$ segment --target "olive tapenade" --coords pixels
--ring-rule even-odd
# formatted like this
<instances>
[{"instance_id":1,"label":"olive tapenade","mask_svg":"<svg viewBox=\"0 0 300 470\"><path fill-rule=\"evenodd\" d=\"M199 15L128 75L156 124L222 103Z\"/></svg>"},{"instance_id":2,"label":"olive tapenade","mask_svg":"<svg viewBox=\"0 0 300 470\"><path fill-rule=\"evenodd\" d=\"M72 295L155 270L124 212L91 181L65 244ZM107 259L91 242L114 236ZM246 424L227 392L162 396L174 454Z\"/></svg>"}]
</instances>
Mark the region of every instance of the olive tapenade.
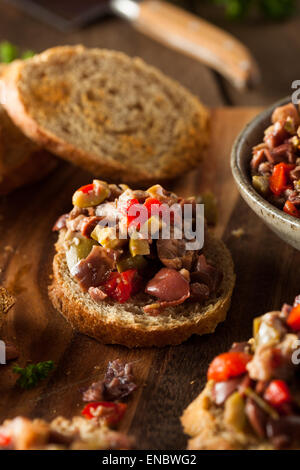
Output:
<instances>
[{"instance_id":1,"label":"olive tapenade","mask_svg":"<svg viewBox=\"0 0 300 470\"><path fill-rule=\"evenodd\" d=\"M300 219L300 118L299 111L291 102L289 104L276 108L272 115L272 124L265 130L263 142L255 146L252 151L251 168L252 183L254 188L265 198L270 202L288 214Z\"/></svg>"},{"instance_id":2,"label":"olive tapenade","mask_svg":"<svg viewBox=\"0 0 300 470\"><path fill-rule=\"evenodd\" d=\"M152 186L146 191L130 189L126 184L118 186L95 179L91 184L79 188L73 195L73 208L70 213L61 216L53 227L54 231L63 231L67 265L72 276L84 292L88 292L91 298L97 302L112 300L122 304L141 292L146 295L143 310L147 315L156 315L168 308L187 302L196 302L203 304L217 295L223 273L206 258L201 247L195 249L189 247L188 243L197 239L187 239L185 229L188 221L194 230L198 220L196 198L184 199L166 190L159 185ZM165 216L168 211L169 220L169 237L163 237L163 232L167 225ZM202 217L203 232L205 232L204 218ZM186 210L187 205L191 211Z\"/></svg>"}]
</instances>

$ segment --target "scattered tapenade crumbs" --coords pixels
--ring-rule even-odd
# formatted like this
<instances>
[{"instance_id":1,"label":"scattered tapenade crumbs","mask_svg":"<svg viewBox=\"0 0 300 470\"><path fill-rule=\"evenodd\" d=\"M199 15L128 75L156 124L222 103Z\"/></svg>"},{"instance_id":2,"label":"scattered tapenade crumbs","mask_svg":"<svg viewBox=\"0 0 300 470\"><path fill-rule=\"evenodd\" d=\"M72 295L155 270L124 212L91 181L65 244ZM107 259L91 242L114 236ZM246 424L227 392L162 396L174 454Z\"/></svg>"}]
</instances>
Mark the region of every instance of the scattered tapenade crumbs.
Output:
<instances>
[{"instance_id":1,"label":"scattered tapenade crumbs","mask_svg":"<svg viewBox=\"0 0 300 470\"><path fill-rule=\"evenodd\" d=\"M265 130L263 142L253 148L253 153L251 164L252 183L255 189L265 198L270 202L290 215L300 219L300 118L299 111L291 102L289 104L276 108L272 115L272 125Z\"/></svg>"},{"instance_id":2,"label":"scattered tapenade crumbs","mask_svg":"<svg viewBox=\"0 0 300 470\"><path fill-rule=\"evenodd\" d=\"M83 401L87 402L112 401L123 399L132 393L137 387L132 369L132 364L123 362L119 358L113 361L109 361L106 373L105 374L104 379L97 382L92 383L87 389L83 391Z\"/></svg>"},{"instance_id":3,"label":"scattered tapenade crumbs","mask_svg":"<svg viewBox=\"0 0 300 470\"><path fill-rule=\"evenodd\" d=\"M292 307L285 303L280 311L272 311L254 320L254 336L249 342L239 343L234 343L229 351L216 357L210 364L207 377L210 385L210 397L215 406L223 413L224 426L231 432L229 441L238 443L241 437L242 444L246 445L248 441L254 445L251 435L265 443L269 443L276 448L300 448L300 393L299 370L300 296L297 296Z\"/></svg>"},{"instance_id":4,"label":"scattered tapenade crumbs","mask_svg":"<svg viewBox=\"0 0 300 470\"><path fill-rule=\"evenodd\" d=\"M33 388L39 384L39 382L47 378L49 374L54 368L55 366L53 361L49 360L50 361L40 362L36 364L30 364L23 368L17 365L13 366L13 372L19 375L19 377L16 383L21 388L25 389L29 389Z\"/></svg>"}]
</instances>

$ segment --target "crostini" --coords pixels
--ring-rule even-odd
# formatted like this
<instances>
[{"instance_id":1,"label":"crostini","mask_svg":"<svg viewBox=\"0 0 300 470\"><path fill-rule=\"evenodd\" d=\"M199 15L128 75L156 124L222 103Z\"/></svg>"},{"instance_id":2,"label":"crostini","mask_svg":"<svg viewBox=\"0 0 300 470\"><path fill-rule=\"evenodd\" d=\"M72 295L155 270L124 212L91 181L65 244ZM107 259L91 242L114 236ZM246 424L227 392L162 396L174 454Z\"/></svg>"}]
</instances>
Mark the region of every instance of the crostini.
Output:
<instances>
[{"instance_id":1,"label":"crostini","mask_svg":"<svg viewBox=\"0 0 300 470\"><path fill-rule=\"evenodd\" d=\"M146 191L130 189L127 185L112 185L95 179L92 184L80 188L74 193L73 202L74 206L70 213L59 218L54 227L59 233L53 265L53 282L49 290L52 303L70 322L76 329L105 343L118 343L129 347L146 346L163 346L169 344L179 344L193 334L203 334L213 332L219 322L224 320L228 309L235 280L232 258L223 242L213 237L206 228L203 219L198 216L196 200L192 198L185 200L157 185L153 186ZM198 246L195 238L188 241L185 231L186 224L194 225L203 222L204 247Z\"/></svg>"},{"instance_id":2,"label":"crostini","mask_svg":"<svg viewBox=\"0 0 300 470\"><path fill-rule=\"evenodd\" d=\"M247 342L233 344L230 351L219 355L210 364L207 375L208 381L203 391L186 409L181 419L184 430L190 437L188 444L189 449L227 450L244 449L270 450L275 449L300 449L300 422L299 381L300 345L299 337L300 327L300 296L296 296L293 306L284 304L281 310L269 312L254 320L254 336Z\"/></svg>"}]
</instances>

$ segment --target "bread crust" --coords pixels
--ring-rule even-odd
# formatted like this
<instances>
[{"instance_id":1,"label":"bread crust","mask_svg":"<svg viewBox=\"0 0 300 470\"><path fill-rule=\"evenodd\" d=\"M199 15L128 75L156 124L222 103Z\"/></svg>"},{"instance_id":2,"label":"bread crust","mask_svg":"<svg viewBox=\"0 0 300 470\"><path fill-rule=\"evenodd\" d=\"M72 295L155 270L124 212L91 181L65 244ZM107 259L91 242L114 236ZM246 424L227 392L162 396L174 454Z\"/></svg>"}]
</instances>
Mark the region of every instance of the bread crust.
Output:
<instances>
[{"instance_id":1,"label":"bread crust","mask_svg":"<svg viewBox=\"0 0 300 470\"><path fill-rule=\"evenodd\" d=\"M41 148L35 143L29 140L14 124L1 104L0 104L0 195L5 195L21 186L34 182L44 177L57 166L57 159L47 151ZM9 74L10 66L0 65L0 78L4 78L8 72ZM3 93L2 99L7 101L7 96Z\"/></svg>"},{"instance_id":2,"label":"bread crust","mask_svg":"<svg viewBox=\"0 0 300 470\"><path fill-rule=\"evenodd\" d=\"M165 76L154 68L149 66L139 59L132 59L119 52L103 50L99 53L117 58L139 69L147 70L149 74L169 88L176 90L190 102L190 108L194 114L195 125L187 129L178 141L175 154L171 156L171 143L169 152L164 152L161 157L162 165L159 169L155 161L151 166L151 161L148 161L148 166L144 165L134 166L134 158L132 157L132 165L115 160L113 155L106 154L101 157L93 152L87 152L55 134L36 121L27 106L19 86L22 81L22 72L24 65L21 61L16 61L7 74L4 81L6 101L4 105L11 118L22 130L27 136L51 152L79 166L83 167L95 175L100 175L111 180L123 181L136 184L146 184L171 179L196 166L202 157L203 150L207 145L209 140L208 119L208 112L201 103L179 84ZM80 54L87 50L82 46L64 46L50 49L28 61L35 61L36 64L45 63L54 56L67 58L75 54ZM131 138L130 134L124 137Z\"/></svg>"},{"instance_id":3,"label":"bread crust","mask_svg":"<svg viewBox=\"0 0 300 470\"><path fill-rule=\"evenodd\" d=\"M224 321L229 308L235 280L232 258L224 243L209 235L204 252L211 258L215 257L223 268L224 274L221 286L221 295L217 298L212 300L202 308L196 303L190 303L187 307L183 304L174 308L169 308L167 312L155 317L151 317L142 312L142 302L139 306L137 299L130 304L119 304L115 302L108 302L104 301L100 304L93 301L87 293L83 293L76 282L72 279L66 265L65 254L59 242L57 246L58 252L54 257L53 266L53 282L49 289L49 295L55 308L60 311L75 329L106 344L121 344L130 348L139 347L162 347L166 345L176 345L181 343L193 334L201 335L213 332L219 322Z\"/></svg>"},{"instance_id":4,"label":"bread crust","mask_svg":"<svg viewBox=\"0 0 300 470\"><path fill-rule=\"evenodd\" d=\"M208 382L203 390L199 395L185 410L181 418L181 422L185 433L190 436L188 443L187 449L192 450L274 450L274 447L267 441L259 438L251 432L239 433L225 425L223 410L215 405L211 398L211 394L212 382Z\"/></svg>"}]
</instances>

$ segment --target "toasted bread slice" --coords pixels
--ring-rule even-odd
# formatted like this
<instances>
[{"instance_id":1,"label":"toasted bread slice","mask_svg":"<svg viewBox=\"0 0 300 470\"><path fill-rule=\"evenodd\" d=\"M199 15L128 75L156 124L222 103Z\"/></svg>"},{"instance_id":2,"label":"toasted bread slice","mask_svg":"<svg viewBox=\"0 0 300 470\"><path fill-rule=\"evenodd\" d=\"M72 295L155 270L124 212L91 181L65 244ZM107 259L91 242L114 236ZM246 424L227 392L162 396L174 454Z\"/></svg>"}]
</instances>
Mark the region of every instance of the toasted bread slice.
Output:
<instances>
[{"instance_id":1,"label":"toasted bread slice","mask_svg":"<svg viewBox=\"0 0 300 470\"><path fill-rule=\"evenodd\" d=\"M13 120L27 136L50 151L88 170L94 175L129 183L146 183L174 178L197 165L208 142L208 112L199 100L177 83L137 58L131 58L119 52L97 49L87 49L82 46L65 46L50 49L28 60L15 63L5 81L6 109Z\"/></svg>"},{"instance_id":2,"label":"toasted bread slice","mask_svg":"<svg viewBox=\"0 0 300 470\"><path fill-rule=\"evenodd\" d=\"M109 429L107 426L96 419L87 419L81 416L74 416L71 420L60 416L49 422L39 418L31 420L25 417L18 416L14 418L5 420L0 427L1 433L5 435L9 435L11 438L7 445L3 439L0 444L0 449L4 451L8 447L12 450L66 450L102 450L131 449L134 443L132 438L120 432Z\"/></svg>"},{"instance_id":3,"label":"toasted bread slice","mask_svg":"<svg viewBox=\"0 0 300 470\"><path fill-rule=\"evenodd\" d=\"M56 158L26 137L21 131L12 121L2 105L0 103L0 194L6 194L19 187L41 179L53 169L54 169L57 163ZM0 78L3 78L8 71L10 66L0 65ZM5 102L7 99L5 93L2 93L2 98Z\"/></svg>"},{"instance_id":4,"label":"toasted bread slice","mask_svg":"<svg viewBox=\"0 0 300 470\"><path fill-rule=\"evenodd\" d=\"M78 284L70 275L63 246L63 232L61 232L59 241L56 246L58 253L54 256L53 269L54 275L52 284L49 289L49 294L54 306L59 310L75 329L104 343L111 344L120 344L130 347L143 347L173 345L179 344L194 334L200 335L213 332L219 322L224 321L228 310L235 281L235 277L232 258L228 250L222 242L211 235L207 236L205 242L204 254L223 271L223 277L218 296L209 300L204 306L195 302L168 308L158 316L151 316L144 313L142 309L149 297L144 294L136 295L131 301L122 304L107 300L97 303L86 293L82 292Z\"/></svg>"}]
</instances>

